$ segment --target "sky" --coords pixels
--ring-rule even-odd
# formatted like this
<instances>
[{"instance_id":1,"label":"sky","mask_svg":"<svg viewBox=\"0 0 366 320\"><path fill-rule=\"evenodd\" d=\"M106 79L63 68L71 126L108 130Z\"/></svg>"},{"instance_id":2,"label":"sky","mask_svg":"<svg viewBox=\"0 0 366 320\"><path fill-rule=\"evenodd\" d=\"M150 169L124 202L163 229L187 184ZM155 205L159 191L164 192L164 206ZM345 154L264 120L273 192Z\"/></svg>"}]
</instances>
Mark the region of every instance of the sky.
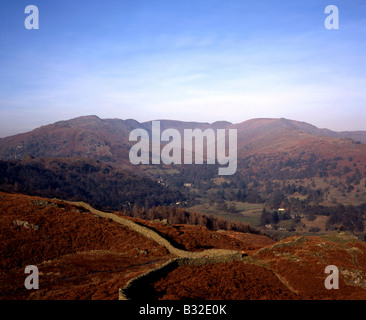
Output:
<instances>
[{"instance_id":1,"label":"sky","mask_svg":"<svg viewBox=\"0 0 366 320\"><path fill-rule=\"evenodd\" d=\"M26 132L40 126L85 115L96 115L102 118L136 119L141 122L150 120L169 119L188 121L211 122L222 120L238 123L253 118L286 118L310 123L320 128L328 128L335 131L366 130L366 0L224 0L90 0L86 1L64 0L3 0L0 4L0 137ZM29 5L37 5L39 12L39 30L25 29L25 8ZM327 30L324 23L329 14L324 12L327 5L337 5L339 12L339 29Z\"/></svg>"}]
</instances>

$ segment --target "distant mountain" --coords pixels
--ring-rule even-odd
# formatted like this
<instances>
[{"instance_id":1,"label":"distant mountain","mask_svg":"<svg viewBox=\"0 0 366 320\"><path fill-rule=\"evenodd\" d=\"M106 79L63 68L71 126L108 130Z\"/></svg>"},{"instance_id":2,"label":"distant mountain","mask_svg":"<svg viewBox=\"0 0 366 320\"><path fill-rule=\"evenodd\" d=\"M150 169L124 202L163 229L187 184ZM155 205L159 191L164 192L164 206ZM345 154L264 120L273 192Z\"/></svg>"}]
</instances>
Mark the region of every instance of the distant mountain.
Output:
<instances>
[{"instance_id":1,"label":"distant mountain","mask_svg":"<svg viewBox=\"0 0 366 320\"><path fill-rule=\"evenodd\" d=\"M129 134L133 129L142 128L150 132L151 128L151 121L142 123L132 119L125 120L115 119L101 119L96 116L83 116L71 120L61 121L35 129L29 132L0 139L0 159L4 160L21 159L29 155L36 157L44 156L61 157L84 156L100 160L122 164L128 161L128 151L132 143L128 140ZM211 124L207 123L166 120L160 120L162 131L169 128L174 128L183 133L183 129L193 129L198 128L203 130L207 128L218 129L225 129L234 128L238 130L239 148L254 149L272 145L279 140L287 143L306 140L314 140L318 137L349 139L340 144L366 143L366 131L344 132L336 132L326 129L319 129L311 124L287 119L254 119L235 124L224 121L219 121ZM327 140L330 142L335 140Z\"/></svg>"},{"instance_id":2,"label":"distant mountain","mask_svg":"<svg viewBox=\"0 0 366 320\"><path fill-rule=\"evenodd\" d=\"M140 123L132 119L127 120L113 119L101 119L96 116L84 116L65 121L61 121L45 126L41 127L29 132L0 139L0 159L5 160L9 160L22 159L27 156L38 157L70 157L81 156L116 164L119 166L129 166L129 149L136 142L129 142L129 133L134 129L141 128L151 132L151 122ZM166 120L161 120L161 131L170 128L175 128L182 132L184 129L195 128L200 128L203 130L209 127L215 128L217 127L221 128L231 124L227 122L218 122L211 125L207 123L186 122Z\"/></svg>"},{"instance_id":3,"label":"distant mountain","mask_svg":"<svg viewBox=\"0 0 366 320\"><path fill-rule=\"evenodd\" d=\"M0 142L0 158L4 160L22 159L28 155L35 157L65 157L82 156L114 163L118 159L121 161L128 160L128 133L139 124L132 120L121 121L117 119L103 120L95 116L86 116L66 121L62 121L49 125L41 127L26 133L4 138Z\"/></svg>"},{"instance_id":4,"label":"distant mountain","mask_svg":"<svg viewBox=\"0 0 366 320\"><path fill-rule=\"evenodd\" d=\"M354 140L355 142L366 143L366 131L344 131L338 132L332 131L328 129L320 129L310 124L303 122L296 121L292 121L286 120L289 121L289 125L291 125L295 127L295 128L303 131L309 133L319 136L324 136L340 138L348 138Z\"/></svg>"},{"instance_id":5,"label":"distant mountain","mask_svg":"<svg viewBox=\"0 0 366 320\"><path fill-rule=\"evenodd\" d=\"M293 173L304 170L299 176L307 176L309 170L303 168L317 168L311 175L320 175L319 170L328 172L336 170L341 173L344 166L351 165L357 168L362 176L366 170L366 143L366 131L346 132L336 132L326 129L319 129L311 124L287 119L278 119L262 118L250 120L235 124L224 121L212 123L188 122L168 120L160 120L161 130L175 128L183 134L183 129L237 129L238 135L238 165L238 171L247 171L247 167L251 166L255 175L255 170L270 171L279 163L295 162L291 169ZM129 134L133 129L141 128L151 132L151 121L141 123L132 119L125 120L115 119L101 119L96 116L85 116L59 122L38 128L33 131L0 139L0 159L5 160L23 159L28 156L37 157L84 157L105 162L116 167L135 171L141 170L141 166L133 166L129 160L129 151L134 142L129 142ZM247 157L256 157L254 162ZM277 167L279 173L285 170Z\"/></svg>"},{"instance_id":6,"label":"distant mountain","mask_svg":"<svg viewBox=\"0 0 366 320\"><path fill-rule=\"evenodd\" d=\"M304 152L317 154L321 154L326 157L341 156L348 154L353 154L357 157L364 158L365 145L360 146L361 140L366 141L366 131L350 132L336 132L326 129L319 129L312 125L302 122L285 119L274 119L264 118L262 119L253 119L229 126L238 130L238 149L246 154L259 153L288 152L294 154ZM360 138L356 141L350 137L355 137Z\"/></svg>"}]
</instances>

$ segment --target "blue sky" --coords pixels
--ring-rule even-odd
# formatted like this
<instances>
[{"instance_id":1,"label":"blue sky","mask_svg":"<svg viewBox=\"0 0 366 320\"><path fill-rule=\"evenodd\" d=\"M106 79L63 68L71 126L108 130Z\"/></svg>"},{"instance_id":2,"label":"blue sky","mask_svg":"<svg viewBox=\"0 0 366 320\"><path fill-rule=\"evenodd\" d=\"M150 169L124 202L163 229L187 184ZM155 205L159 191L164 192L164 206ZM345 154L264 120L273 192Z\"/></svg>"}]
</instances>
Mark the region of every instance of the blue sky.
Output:
<instances>
[{"instance_id":1,"label":"blue sky","mask_svg":"<svg viewBox=\"0 0 366 320\"><path fill-rule=\"evenodd\" d=\"M281 117L308 122L322 128L326 127L333 130L366 130L366 0L293 0L289 1L281 0L186 0L182 1L152 0L93 0L85 1L27 0L3 0L0 5L0 137L27 131L39 126L84 115L95 114L102 118L134 119L141 121L164 119L211 122L225 120L237 123L253 118L270 117ZM338 6L340 17L340 30L328 30L324 27L325 7L331 4ZM29 3L39 7L39 30L26 30L24 9Z\"/></svg>"}]
</instances>

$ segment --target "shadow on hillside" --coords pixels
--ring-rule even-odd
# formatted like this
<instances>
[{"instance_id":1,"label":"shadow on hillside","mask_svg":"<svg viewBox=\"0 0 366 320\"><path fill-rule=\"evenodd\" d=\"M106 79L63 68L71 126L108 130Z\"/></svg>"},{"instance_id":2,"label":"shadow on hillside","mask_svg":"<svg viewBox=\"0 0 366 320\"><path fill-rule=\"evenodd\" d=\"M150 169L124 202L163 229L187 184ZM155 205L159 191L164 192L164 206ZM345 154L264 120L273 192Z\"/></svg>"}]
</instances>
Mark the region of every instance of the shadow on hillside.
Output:
<instances>
[{"instance_id":1,"label":"shadow on hillside","mask_svg":"<svg viewBox=\"0 0 366 320\"><path fill-rule=\"evenodd\" d=\"M175 260L164 267L159 269L154 270L148 274L134 280L133 284L129 287L124 289L124 293L129 300L134 300L138 301L145 300L157 300L163 296L164 292L157 293L154 288L153 284L163 278L169 273L176 269L180 265Z\"/></svg>"}]
</instances>

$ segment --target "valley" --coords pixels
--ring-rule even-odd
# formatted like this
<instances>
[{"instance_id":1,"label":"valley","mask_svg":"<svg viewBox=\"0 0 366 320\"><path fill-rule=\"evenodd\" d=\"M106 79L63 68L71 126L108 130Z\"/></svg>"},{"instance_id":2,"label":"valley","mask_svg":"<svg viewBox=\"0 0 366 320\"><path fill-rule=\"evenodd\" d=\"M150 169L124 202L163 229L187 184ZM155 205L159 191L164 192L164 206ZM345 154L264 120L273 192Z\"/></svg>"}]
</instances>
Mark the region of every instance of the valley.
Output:
<instances>
[{"instance_id":1,"label":"valley","mask_svg":"<svg viewBox=\"0 0 366 320\"><path fill-rule=\"evenodd\" d=\"M363 142L366 132L337 132L318 128L306 123L285 119L252 119L235 125L228 122L201 123L166 120L159 121L160 130L174 129L183 136L184 129L227 129L236 129L238 133L238 149L237 173L226 176L218 176L219 163L197 165L177 164L133 165L129 160L128 153L135 143L129 140L129 133L136 129L152 134L153 122L140 123L134 120L101 119L96 116L85 116L44 126L27 133L0 139L0 188L5 191L12 191L35 195L85 201L100 208L116 210L131 209L135 206L149 208L160 205L171 206L249 223L256 227L264 228L260 221L263 208L270 211L282 208L294 217L273 225L272 228L290 234L314 232L325 232L340 229L358 233L361 238L365 236L365 214L360 206L366 203L366 146ZM361 208L358 216L345 218L334 224L327 224L333 207ZM164 141L160 147L164 149Z\"/></svg>"},{"instance_id":2,"label":"valley","mask_svg":"<svg viewBox=\"0 0 366 320\"><path fill-rule=\"evenodd\" d=\"M206 299L286 299L365 299L366 213L366 147L363 133L336 133L287 119L255 119L236 124L225 122L209 123L191 123L166 120L160 122L161 130L173 128L182 134L184 129L236 129L238 133L238 157L236 174L224 176L217 175L220 164L132 164L127 156L134 143L128 140L129 133L136 128L143 128L150 134L151 122L141 123L134 120L102 119L95 116L86 116L44 126L27 133L0 139L0 185L2 242L1 257L0 299L71 300L135 299L142 291L149 297L157 300ZM23 289L24 267L30 264L39 265L42 282L41 289L33 292ZM339 266L342 291L324 290L324 268L330 264Z\"/></svg>"}]
</instances>

